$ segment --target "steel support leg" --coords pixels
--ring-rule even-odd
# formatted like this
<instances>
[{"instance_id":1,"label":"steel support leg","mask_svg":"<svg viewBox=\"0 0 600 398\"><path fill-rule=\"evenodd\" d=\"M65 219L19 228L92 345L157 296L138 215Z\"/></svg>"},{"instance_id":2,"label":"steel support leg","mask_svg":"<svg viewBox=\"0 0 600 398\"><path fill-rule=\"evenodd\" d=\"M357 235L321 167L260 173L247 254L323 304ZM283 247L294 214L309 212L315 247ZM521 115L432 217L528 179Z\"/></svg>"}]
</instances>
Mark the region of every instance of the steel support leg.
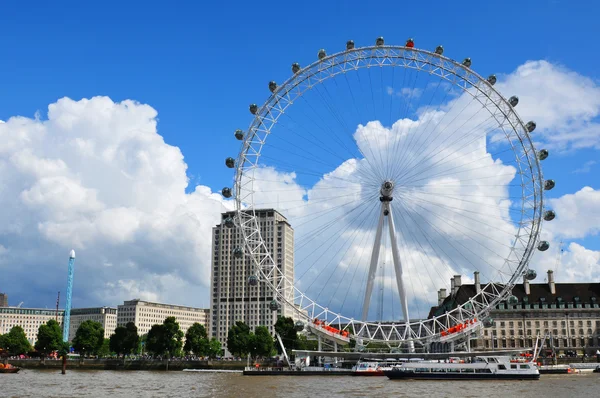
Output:
<instances>
[{"instance_id":1,"label":"steel support leg","mask_svg":"<svg viewBox=\"0 0 600 398\"><path fill-rule=\"evenodd\" d=\"M362 317L362 321L367 321L368 313L370 304L370 300L372 292L379 256L381 244L381 238L383 226L384 218L384 206L382 205L381 207L379 220L374 243L367 282L367 284L363 306Z\"/></svg>"},{"instance_id":2,"label":"steel support leg","mask_svg":"<svg viewBox=\"0 0 600 398\"><path fill-rule=\"evenodd\" d=\"M402 266L398 247L398 243L396 238L394 221L393 216L391 202L385 202L383 207L388 213L388 222L391 246L396 278L404 319L407 328L409 328L410 318L409 318L407 298L405 288L404 290L402 275L403 277ZM414 344L411 340L409 347L410 352L414 352ZM408 336L409 340L411 337L409 334Z\"/></svg>"}]
</instances>

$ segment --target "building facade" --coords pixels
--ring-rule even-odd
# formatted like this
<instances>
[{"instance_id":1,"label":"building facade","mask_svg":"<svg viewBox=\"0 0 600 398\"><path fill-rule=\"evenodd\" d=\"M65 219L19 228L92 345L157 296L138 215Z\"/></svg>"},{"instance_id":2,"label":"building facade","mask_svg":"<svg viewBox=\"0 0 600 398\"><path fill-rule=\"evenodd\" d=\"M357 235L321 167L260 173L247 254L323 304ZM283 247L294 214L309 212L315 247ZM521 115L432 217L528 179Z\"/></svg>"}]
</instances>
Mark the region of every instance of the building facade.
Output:
<instances>
[{"instance_id":1,"label":"building facade","mask_svg":"<svg viewBox=\"0 0 600 398\"><path fill-rule=\"evenodd\" d=\"M247 254L237 259L233 253L234 249L244 249L243 233L236 227L229 228L225 224L226 219L236 217L234 212L222 213L222 222L213 228L212 244L211 291L211 319L210 334L222 343L225 348L229 328L239 321L244 321L253 331L256 326L267 326L272 334L276 320L279 315L293 317L294 311L292 307L281 302L278 311L271 310L271 303L274 299L273 291L263 282L258 282L256 286L251 286L247 280L252 274L252 260ZM294 231L285 217L274 209L255 210L262 238L277 265L276 272L280 272L290 281L294 281Z\"/></svg>"},{"instance_id":2,"label":"building facade","mask_svg":"<svg viewBox=\"0 0 600 398\"><path fill-rule=\"evenodd\" d=\"M5 293L0 293L0 308L7 307L8 307L8 295Z\"/></svg>"},{"instance_id":3,"label":"building facade","mask_svg":"<svg viewBox=\"0 0 600 398\"><path fill-rule=\"evenodd\" d=\"M41 325L52 319L57 320L62 329L64 310L55 310L30 308L4 307L0 309L0 334L8 333L13 326L21 326L23 329L28 340L32 345L35 344L39 327Z\"/></svg>"},{"instance_id":4,"label":"building facade","mask_svg":"<svg viewBox=\"0 0 600 398\"><path fill-rule=\"evenodd\" d=\"M545 339L545 349L553 349L557 355L570 355L595 354L600 347L600 283L555 283L552 270L547 272L547 283L530 283L525 277L522 284L514 285L512 293L518 300L515 305L509 305L505 300L491 310L490 316L494 321L492 326L483 328L481 335L471 341L471 347L481 350L524 348L533 348L537 338ZM444 288L438 292L439 306L432 309L432 313L439 313L463 303L482 289L477 273L474 279L475 284L462 284L460 275L455 276L449 295Z\"/></svg>"},{"instance_id":5,"label":"building facade","mask_svg":"<svg viewBox=\"0 0 600 398\"><path fill-rule=\"evenodd\" d=\"M118 305L117 318L117 326L124 326L129 322L134 322L138 330L139 335L147 334L153 325L158 324L162 324L167 317L175 317L180 326L180 328L185 334L188 328L195 323L199 323L208 329L209 319L209 309L206 309L144 301L139 299L133 299L135 300L125 301L123 305Z\"/></svg>"},{"instance_id":6,"label":"building facade","mask_svg":"<svg viewBox=\"0 0 600 398\"><path fill-rule=\"evenodd\" d=\"M94 308L86 308L72 309L70 313L69 341L72 341L78 329L82 322L89 320L95 321L100 323L104 329L104 338L108 338L113 334L117 324L117 309L109 307L98 307Z\"/></svg>"}]
</instances>

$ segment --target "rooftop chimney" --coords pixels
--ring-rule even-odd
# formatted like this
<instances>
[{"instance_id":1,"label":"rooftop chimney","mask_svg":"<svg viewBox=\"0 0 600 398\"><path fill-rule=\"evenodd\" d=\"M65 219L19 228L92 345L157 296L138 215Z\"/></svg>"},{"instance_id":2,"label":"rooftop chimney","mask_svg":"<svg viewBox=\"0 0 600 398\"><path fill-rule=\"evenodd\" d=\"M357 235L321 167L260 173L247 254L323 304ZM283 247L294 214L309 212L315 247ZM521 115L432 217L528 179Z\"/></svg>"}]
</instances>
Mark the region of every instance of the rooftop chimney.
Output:
<instances>
[{"instance_id":1,"label":"rooftop chimney","mask_svg":"<svg viewBox=\"0 0 600 398\"><path fill-rule=\"evenodd\" d=\"M447 297L446 290L445 288L441 288L438 292L438 306L442 304L445 298Z\"/></svg>"},{"instance_id":2,"label":"rooftop chimney","mask_svg":"<svg viewBox=\"0 0 600 398\"><path fill-rule=\"evenodd\" d=\"M524 290L526 295L530 295L530 286L529 281L526 276L523 276L523 284Z\"/></svg>"},{"instance_id":3,"label":"rooftop chimney","mask_svg":"<svg viewBox=\"0 0 600 398\"><path fill-rule=\"evenodd\" d=\"M476 293L480 293L481 289L480 278L480 273L477 271L475 271L474 274L474 282L476 290Z\"/></svg>"},{"instance_id":4,"label":"rooftop chimney","mask_svg":"<svg viewBox=\"0 0 600 398\"><path fill-rule=\"evenodd\" d=\"M454 287L455 285L454 291L455 289L454 294L456 294L461 286L461 275L455 275L454 278Z\"/></svg>"},{"instance_id":5,"label":"rooftop chimney","mask_svg":"<svg viewBox=\"0 0 600 398\"><path fill-rule=\"evenodd\" d=\"M454 296L455 292L455 281L454 277L451 278L450 295Z\"/></svg>"},{"instance_id":6,"label":"rooftop chimney","mask_svg":"<svg viewBox=\"0 0 600 398\"><path fill-rule=\"evenodd\" d=\"M548 283L550 290L551 294L554 295L556 294L555 282L554 281L553 272L552 270L548 270Z\"/></svg>"}]
</instances>

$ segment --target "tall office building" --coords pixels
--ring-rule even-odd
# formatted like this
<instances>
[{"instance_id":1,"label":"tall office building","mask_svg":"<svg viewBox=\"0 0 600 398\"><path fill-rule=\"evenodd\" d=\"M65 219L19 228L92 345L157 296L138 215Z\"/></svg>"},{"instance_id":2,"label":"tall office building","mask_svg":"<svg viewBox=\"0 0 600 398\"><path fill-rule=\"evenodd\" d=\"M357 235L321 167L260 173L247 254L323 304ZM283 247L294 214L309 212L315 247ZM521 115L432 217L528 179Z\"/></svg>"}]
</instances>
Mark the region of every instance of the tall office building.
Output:
<instances>
[{"instance_id":1,"label":"tall office building","mask_svg":"<svg viewBox=\"0 0 600 398\"><path fill-rule=\"evenodd\" d=\"M0 293L0 307L8 307L8 295L5 293Z\"/></svg>"},{"instance_id":2,"label":"tall office building","mask_svg":"<svg viewBox=\"0 0 600 398\"><path fill-rule=\"evenodd\" d=\"M94 308L84 308L72 309L70 313L70 318L69 341L72 341L80 325L85 321L90 320L98 322L101 324L104 330L104 338L109 338L115 331L117 324L117 308L105 307L96 307Z\"/></svg>"},{"instance_id":3,"label":"tall office building","mask_svg":"<svg viewBox=\"0 0 600 398\"><path fill-rule=\"evenodd\" d=\"M247 279L252 273L252 259L246 255L241 258L235 258L232 251L236 248L244 248L243 234L237 227L227 228L224 221L230 217L236 217L234 212L222 213L222 222L213 228L211 280L211 335L219 340L225 348L229 328L239 321L244 321L253 331L256 326L267 326L272 334L274 323L278 315L293 316L293 309L282 302L279 310L272 312L270 305L274 298L273 292L264 282L260 282L255 286L250 286ZM291 226L283 215L273 209L262 209L256 211L262 237L277 266L279 272L286 276L289 281L294 281L294 232Z\"/></svg>"}]
</instances>

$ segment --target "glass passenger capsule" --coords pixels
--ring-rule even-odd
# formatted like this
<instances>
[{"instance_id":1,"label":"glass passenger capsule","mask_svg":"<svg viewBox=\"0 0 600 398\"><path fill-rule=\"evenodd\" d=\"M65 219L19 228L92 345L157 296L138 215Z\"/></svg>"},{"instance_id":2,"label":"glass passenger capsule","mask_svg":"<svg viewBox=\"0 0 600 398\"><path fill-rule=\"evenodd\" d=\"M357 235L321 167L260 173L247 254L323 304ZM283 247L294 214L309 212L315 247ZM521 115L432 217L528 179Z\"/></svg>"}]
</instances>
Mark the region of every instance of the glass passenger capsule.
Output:
<instances>
[{"instance_id":1,"label":"glass passenger capsule","mask_svg":"<svg viewBox=\"0 0 600 398\"><path fill-rule=\"evenodd\" d=\"M518 298L516 296L512 295L510 296L509 296L507 300L507 304L513 306L517 304L518 302Z\"/></svg>"},{"instance_id":2,"label":"glass passenger capsule","mask_svg":"<svg viewBox=\"0 0 600 398\"><path fill-rule=\"evenodd\" d=\"M240 247L235 247L232 252L232 253L234 257L239 259L243 257L244 255L243 249Z\"/></svg>"},{"instance_id":3,"label":"glass passenger capsule","mask_svg":"<svg viewBox=\"0 0 600 398\"><path fill-rule=\"evenodd\" d=\"M382 37L378 37L376 40L376 46L383 46L384 44L384 38Z\"/></svg>"},{"instance_id":4,"label":"glass passenger capsule","mask_svg":"<svg viewBox=\"0 0 600 398\"><path fill-rule=\"evenodd\" d=\"M229 158L226 158L225 163L228 168L234 168L235 166L235 159L231 157L227 157Z\"/></svg>"},{"instance_id":5,"label":"glass passenger capsule","mask_svg":"<svg viewBox=\"0 0 600 398\"><path fill-rule=\"evenodd\" d=\"M301 321L296 321L294 327L297 332L303 331L304 329L304 323Z\"/></svg>"},{"instance_id":6,"label":"glass passenger capsule","mask_svg":"<svg viewBox=\"0 0 600 398\"><path fill-rule=\"evenodd\" d=\"M405 46L406 47L410 48L414 48L414 40L412 38L408 38L410 39L407 39Z\"/></svg>"},{"instance_id":7,"label":"glass passenger capsule","mask_svg":"<svg viewBox=\"0 0 600 398\"><path fill-rule=\"evenodd\" d=\"M529 133L533 132L536 128L536 123L533 121L529 121L525 126L527 130Z\"/></svg>"},{"instance_id":8,"label":"glass passenger capsule","mask_svg":"<svg viewBox=\"0 0 600 398\"><path fill-rule=\"evenodd\" d=\"M277 85L275 81L270 81L268 87L269 85L269 89L272 93L273 92L277 89Z\"/></svg>"},{"instance_id":9,"label":"glass passenger capsule","mask_svg":"<svg viewBox=\"0 0 600 398\"><path fill-rule=\"evenodd\" d=\"M512 107L518 106L517 105L519 101L519 98L516 96L511 96L508 101L511 106Z\"/></svg>"},{"instance_id":10,"label":"glass passenger capsule","mask_svg":"<svg viewBox=\"0 0 600 398\"><path fill-rule=\"evenodd\" d=\"M444 51L444 49L442 45L438 45L435 50L435 53L439 55L442 55Z\"/></svg>"},{"instance_id":11,"label":"glass passenger capsule","mask_svg":"<svg viewBox=\"0 0 600 398\"><path fill-rule=\"evenodd\" d=\"M353 40L348 40L346 44L346 50L351 50L355 48L355 45Z\"/></svg>"},{"instance_id":12,"label":"glass passenger capsule","mask_svg":"<svg viewBox=\"0 0 600 398\"><path fill-rule=\"evenodd\" d=\"M301 68L300 67L299 63L293 63L292 66L292 72L295 74L299 72Z\"/></svg>"},{"instance_id":13,"label":"glass passenger capsule","mask_svg":"<svg viewBox=\"0 0 600 398\"><path fill-rule=\"evenodd\" d=\"M550 246L549 242L545 241L540 241L537 247L539 251L544 251L548 250Z\"/></svg>"},{"instance_id":14,"label":"glass passenger capsule","mask_svg":"<svg viewBox=\"0 0 600 398\"><path fill-rule=\"evenodd\" d=\"M544 219L545 221L549 221L553 220L556 216L556 213L552 210L548 210L544 212Z\"/></svg>"},{"instance_id":15,"label":"glass passenger capsule","mask_svg":"<svg viewBox=\"0 0 600 398\"><path fill-rule=\"evenodd\" d=\"M228 187L224 187L222 190L222 196L224 196L226 198L230 198L232 196L232 192L230 188Z\"/></svg>"},{"instance_id":16,"label":"glass passenger capsule","mask_svg":"<svg viewBox=\"0 0 600 398\"><path fill-rule=\"evenodd\" d=\"M551 179L547 180L545 180L544 185L544 189L546 190L550 190L554 188L555 186L555 181Z\"/></svg>"},{"instance_id":17,"label":"glass passenger capsule","mask_svg":"<svg viewBox=\"0 0 600 398\"><path fill-rule=\"evenodd\" d=\"M234 222L233 218L229 217L227 217L224 221L224 223L227 228L231 228L234 227Z\"/></svg>"},{"instance_id":18,"label":"glass passenger capsule","mask_svg":"<svg viewBox=\"0 0 600 398\"><path fill-rule=\"evenodd\" d=\"M321 60L327 56L326 51L324 49L320 49L322 50L319 50L318 55L319 60Z\"/></svg>"},{"instance_id":19,"label":"glass passenger capsule","mask_svg":"<svg viewBox=\"0 0 600 398\"><path fill-rule=\"evenodd\" d=\"M465 58L462 63L465 67L470 68L470 67L472 63L471 59L469 58Z\"/></svg>"},{"instance_id":20,"label":"glass passenger capsule","mask_svg":"<svg viewBox=\"0 0 600 398\"><path fill-rule=\"evenodd\" d=\"M271 311L276 311L280 309L280 305L278 301L274 300L272 300L269 305Z\"/></svg>"},{"instance_id":21,"label":"glass passenger capsule","mask_svg":"<svg viewBox=\"0 0 600 398\"><path fill-rule=\"evenodd\" d=\"M234 134L236 139L241 140L243 140L244 135L242 130L238 129L234 131Z\"/></svg>"},{"instance_id":22,"label":"glass passenger capsule","mask_svg":"<svg viewBox=\"0 0 600 398\"><path fill-rule=\"evenodd\" d=\"M528 280L533 280L537 277L537 273L536 271L532 269L528 269L525 275L525 278Z\"/></svg>"},{"instance_id":23,"label":"glass passenger capsule","mask_svg":"<svg viewBox=\"0 0 600 398\"><path fill-rule=\"evenodd\" d=\"M258 106L255 104L251 104L249 107L250 112L254 115L256 114L258 110Z\"/></svg>"},{"instance_id":24,"label":"glass passenger capsule","mask_svg":"<svg viewBox=\"0 0 600 398\"><path fill-rule=\"evenodd\" d=\"M493 75L490 75L487 79L488 83L493 86L497 81L497 80L496 76L492 74Z\"/></svg>"},{"instance_id":25,"label":"glass passenger capsule","mask_svg":"<svg viewBox=\"0 0 600 398\"><path fill-rule=\"evenodd\" d=\"M548 150L544 149L541 149L538 153L538 159L541 160L546 160L544 159L548 158L549 154Z\"/></svg>"},{"instance_id":26,"label":"glass passenger capsule","mask_svg":"<svg viewBox=\"0 0 600 398\"><path fill-rule=\"evenodd\" d=\"M248 277L248 284L251 286L257 286L258 284L258 278L254 275L252 275Z\"/></svg>"}]
</instances>

